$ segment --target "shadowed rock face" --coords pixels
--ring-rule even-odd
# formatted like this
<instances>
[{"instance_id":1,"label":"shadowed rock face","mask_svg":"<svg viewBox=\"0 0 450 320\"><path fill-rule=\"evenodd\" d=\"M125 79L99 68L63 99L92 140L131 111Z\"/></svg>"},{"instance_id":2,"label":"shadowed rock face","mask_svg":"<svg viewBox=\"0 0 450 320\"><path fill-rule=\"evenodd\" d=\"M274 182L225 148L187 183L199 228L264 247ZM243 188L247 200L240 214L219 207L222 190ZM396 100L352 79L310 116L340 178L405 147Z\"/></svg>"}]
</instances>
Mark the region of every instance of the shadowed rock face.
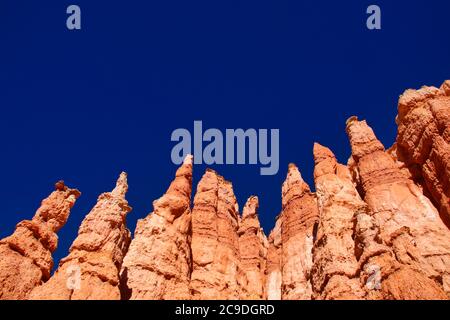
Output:
<instances>
[{"instance_id":1,"label":"shadowed rock face","mask_svg":"<svg viewBox=\"0 0 450 320\"><path fill-rule=\"evenodd\" d=\"M112 192L104 193L99 196L97 203L81 224L78 234L70 249L70 254L61 260L58 268L54 275L43 285L34 289L28 299L49 299L82 300L90 299L95 300L115 300L120 299L120 286L119 271L130 241L130 233L126 226L126 216L131 209L124 197L128 189L126 173L122 173L117 181L116 186Z\"/></svg>"},{"instance_id":2,"label":"shadowed rock face","mask_svg":"<svg viewBox=\"0 0 450 320\"><path fill-rule=\"evenodd\" d=\"M122 269L123 295L125 299L190 299L189 284L192 263L190 247L191 237L191 219L190 200L192 189L192 156L188 156L181 167L177 170L175 178L164 195L153 203L154 211L144 219L138 221L134 237L124 261Z\"/></svg>"},{"instance_id":3,"label":"shadowed rock face","mask_svg":"<svg viewBox=\"0 0 450 320\"><path fill-rule=\"evenodd\" d=\"M301 299L311 299L312 290L310 281L309 281L312 264L312 250L314 238L314 227L318 217L318 210L315 195L311 193L309 187L303 180L298 169L294 164L290 164L287 176L282 187L282 212L280 217L281 221L281 263L282 285L281 289L282 299L294 300Z\"/></svg>"},{"instance_id":4,"label":"shadowed rock face","mask_svg":"<svg viewBox=\"0 0 450 320\"><path fill-rule=\"evenodd\" d=\"M0 241L0 299L364 299L448 299L450 295L450 230L449 195L450 185L450 82L446 81L440 88L426 87L419 90L407 90L400 98L397 117L398 131L396 142L387 152L366 122L353 117L347 121L346 130L349 137L352 153L347 165L339 164L331 150L318 144L313 145L315 193L312 193L295 165L289 165L287 176L282 186L282 209L268 238L261 229L258 216L259 202L255 195L248 199L240 216L232 184L209 168L199 181L193 203L191 203L193 159L187 156L165 194L153 203L153 213L138 221L132 242L126 226L126 216L131 209L125 198L128 187L125 173L121 174L113 191L100 196L96 205L84 220L67 257L62 259L55 274L50 278L53 263L51 253L56 249L57 239L56 232L64 225L79 193L58 181L55 191L44 201L32 220L19 223L12 235Z\"/></svg>"},{"instance_id":5,"label":"shadowed rock face","mask_svg":"<svg viewBox=\"0 0 450 320\"><path fill-rule=\"evenodd\" d=\"M368 229L374 232L370 235L366 234L366 242L368 237L379 244L388 248L388 253L382 247L369 255L366 251L364 259L370 259L372 268L380 269L382 281L380 293L373 291L371 298L396 299L427 299L446 298L444 291L448 291L448 277L450 265L450 233L440 218L436 209L415 183L402 173L392 157L384 151L384 147L376 138L372 130L365 121L359 121L355 118L350 118L347 124L347 132L351 142L353 164L358 172L360 186L364 194L364 200L367 204L369 216L365 219L360 218L361 230ZM369 278L371 272L366 271Z\"/></svg>"},{"instance_id":6,"label":"shadowed rock face","mask_svg":"<svg viewBox=\"0 0 450 320\"><path fill-rule=\"evenodd\" d=\"M11 299L25 299L32 289L40 285L43 281L47 281L50 276L50 272L53 266L52 252L56 251L58 238L56 234L66 222L69 216L70 211L80 194L79 190L67 188L61 180L55 186L55 191L47 198L43 201L32 220L26 220L19 223L11 236L0 240L0 299L4 300Z\"/></svg>"}]
</instances>

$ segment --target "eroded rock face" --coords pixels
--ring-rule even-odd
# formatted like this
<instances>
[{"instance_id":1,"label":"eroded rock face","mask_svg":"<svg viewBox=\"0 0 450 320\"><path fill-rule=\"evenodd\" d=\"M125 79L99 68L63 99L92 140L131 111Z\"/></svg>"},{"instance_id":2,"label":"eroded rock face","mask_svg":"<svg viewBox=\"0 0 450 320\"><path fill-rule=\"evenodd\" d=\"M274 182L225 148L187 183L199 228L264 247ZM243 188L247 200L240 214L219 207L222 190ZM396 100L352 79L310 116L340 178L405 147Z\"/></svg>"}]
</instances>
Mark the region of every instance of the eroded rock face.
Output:
<instances>
[{"instance_id":1,"label":"eroded rock face","mask_svg":"<svg viewBox=\"0 0 450 320\"><path fill-rule=\"evenodd\" d=\"M37 287L43 282L48 280L50 276L50 272L53 266L52 252L56 251L58 239L56 234L66 222L69 216L70 211L80 194L79 190L67 188L61 180L55 186L55 191L51 193L49 197L44 200L32 220L26 220L19 223L11 236L0 240L0 299L4 300L8 299L25 299L33 288Z\"/></svg>"},{"instance_id":2,"label":"eroded rock face","mask_svg":"<svg viewBox=\"0 0 450 320\"><path fill-rule=\"evenodd\" d=\"M282 187L282 212L280 217L281 221L281 249L282 299L293 300L302 300L311 299L312 290L310 279L310 273L312 265L312 251L314 239L314 228L318 218L318 210L315 195L311 192L309 187L303 180L298 169L294 164L290 164L289 167L287 177Z\"/></svg>"},{"instance_id":3,"label":"eroded rock face","mask_svg":"<svg viewBox=\"0 0 450 320\"><path fill-rule=\"evenodd\" d=\"M281 223L281 219L277 218L276 221L275 226L272 230L268 238L268 246L266 267L265 276L265 298L269 300L281 300L282 292L281 286L282 284L282 275L281 271L282 257L282 246Z\"/></svg>"},{"instance_id":4,"label":"eroded rock face","mask_svg":"<svg viewBox=\"0 0 450 320\"><path fill-rule=\"evenodd\" d=\"M358 261L355 254L354 227L354 220L357 215L366 211L366 205L359 195L353 183L347 166L338 164L334 155L328 148L315 143L314 148L315 169L314 174L320 220L313 252L313 265L311 279L314 299L363 299L366 294L360 283Z\"/></svg>"},{"instance_id":5,"label":"eroded rock face","mask_svg":"<svg viewBox=\"0 0 450 320\"><path fill-rule=\"evenodd\" d=\"M130 233L126 226L126 216L131 209L124 197L128 189L126 173L122 173L117 181L116 186L111 192L104 193L99 196L97 203L81 224L78 234L70 249L70 254L61 260L58 268L54 275L43 285L34 289L29 296L29 299L74 300L120 300L120 286L119 271L130 241Z\"/></svg>"},{"instance_id":6,"label":"eroded rock face","mask_svg":"<svg viewBox=\"0 0 450 320\"><path fill-rule=\"evenodd\" d=\"M252 195L247 201L244 207L238 230L239 238L240 264L245 276L244 279L245 283L243 284L241 298L246 299L258 300L264 298L265 276L268 242L266 237L260 225L257 212L259 205L258 198Z\"/></svg>"},{"instance_id":7,"label":"eroded rock face","mask_svg":"<svg viewBox=\"0 0 450 320\"><path fill-rule=\"evenodd\" d=\"M192 250L193 266L191 278L191 294L193 299L239 299L242 293L241 283L245 283L244 275L240 267L239 238L238 239L239 218L238 207L231 183L225 180L214 171L208 169L199 182L194 200L194 205L192 213Z\"/></svg>"},{"instance_id":8,"label":"eroded rock face","mask_svg":"<svg viewBox=\"0 0 450 320\"><path fill-rule=\"evenodd\" d=\"M418 90L406 90L399 100L397 121L398 132L396 145L399 159L405 163L416 181L422 184L436 205L444 222L450 227L450 81L446 81L439 89L434 87L424 87Z\"/></svg>"},{"instance_id":9,"label":"eroded rock face","mask_svg":"<svg viewBox=\"0 0 450 320\"><path fill-rule=\"evenodd\" d=\"M122 269L123 294L125 299L190 299L189 285L192 263L190 246L191 234L191 219L190 200L192 189L192 156L188 156L181 167L177 170L175 178L164 195L153 203L154 211L144 219L138 221L134 237L124 261Z\"/></svg>"},{"instance_id":10,"label":"eroded rock face","mask_svg":"<svg viewBox=\"0 0 450 320\"><path fill-rule=\"evenodd\" d=\"M415 183L404 174L389 154L385 152L383 145L377 140L372 130L365 121L359 121L354 117L348 120L347 128L352 150L352 165L357 171L359 184L368 207L368 215L358 217L359 238L368 245L360 258L360 264L365 263L366 268L362 268L362 277L368 279L379 271L381 278L381 288L370 292L369 298L382 299L433 299L446 298L445 291L448 291L448 277L450 265L450 234L440 218L436 209Z\"/></svg>"}]
</instances>

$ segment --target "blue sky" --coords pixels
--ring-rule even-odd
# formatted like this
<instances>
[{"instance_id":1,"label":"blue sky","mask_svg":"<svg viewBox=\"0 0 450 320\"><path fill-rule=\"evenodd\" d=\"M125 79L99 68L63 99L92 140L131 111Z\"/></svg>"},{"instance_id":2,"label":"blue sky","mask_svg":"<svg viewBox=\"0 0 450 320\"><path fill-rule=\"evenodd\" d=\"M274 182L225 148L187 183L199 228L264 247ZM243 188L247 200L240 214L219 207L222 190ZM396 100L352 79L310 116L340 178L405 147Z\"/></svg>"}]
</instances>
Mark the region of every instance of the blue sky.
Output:
<instances>
[{"instance_id":1,"label":"blue sky","mask_svg":"<svg viewBox=\"0 0 450 320\"><path fill-rule=\"evenodd\" d=\"M61 179L82 192L66 226L62 229L56 259L65 256L81 221L95 203L99 194L111 190L121 170L128 171L130 188L128 199L134 210L129 214L128 225L133 232L137 220L152 211L152 201L162 195L173 177L176 167L169 158L174 143L170 141L170 133L177 128L193 129L193 120L202 120L204 128L276 128L280 129L280 170L276 176L260 176L258 166L242 165L212 167L232 182L241 208L250 195L255 194L260 197L260 218L266 232L270 231L281 208L281 187L290 161L297 164L307 182L311 185L313 169L312 146L317 141L331 148L342 163L347 161L350 151L345 131L345 121L351 114L367 120L383 143L390 147L396 136L395 116L398 96L407 88L417 88L423 85L439 85L450 76L449 1L229 1L39 1L1 0L0 5L0 131L2 180L0 184L1 210L0 238L10 234L18 221L31 218L40 202L53 188L54 182ZM82 11L82 30L69 32L65 25L68 4L78 4ZM378 4L382 11L382 30L370 31L366 28L366 7L371 4ZM198 182L206 167L196 164L194 185Z\"/></svg>"}]
</instances>

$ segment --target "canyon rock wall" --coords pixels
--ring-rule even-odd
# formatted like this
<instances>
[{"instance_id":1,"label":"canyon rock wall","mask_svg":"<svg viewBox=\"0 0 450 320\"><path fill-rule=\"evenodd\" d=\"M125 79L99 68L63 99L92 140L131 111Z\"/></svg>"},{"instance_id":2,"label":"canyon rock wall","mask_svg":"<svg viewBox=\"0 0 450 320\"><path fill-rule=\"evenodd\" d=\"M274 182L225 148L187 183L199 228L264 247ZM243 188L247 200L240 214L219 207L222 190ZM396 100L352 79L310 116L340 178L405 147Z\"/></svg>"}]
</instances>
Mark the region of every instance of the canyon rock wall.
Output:
<instances>
[{"instance_id":1,"label":"canyon rock wall","mask_svg":"<svg viewBox=\"0 0 450 320\"><path fill-rule=\"evenodd\" d=\"M276 218L274 227L267 238L261 228L258 215L259 199L255 196L249 197L240 214L232 183L208 168L198 183L192 204L193 156L187 156L165 194L153 203L153 212L138 222L132 241L126 226L126 216L131 209L125 198L128 187L125 173L121 174L114 190L100 196L96 205L84 220L67 257L61 260L55 273L50 276L53 264L52 255L57 243L56 233L64 225L79 193L59 182L55 190L43 203L32 220L19 223L12 235L0 241L0 299L288 299L449 299L450 292L450 82L446 81L440 88L427 87L417 90L407 90L398 101L398 135L392 147L386 150L366 121L351 117L345 125L352 153L346 165L339 163L331 150L317 143L313 146L315 193L311 190L294 164L289 165L286 178L281 187L281 212Z\"/></svg>"}]
</instances>

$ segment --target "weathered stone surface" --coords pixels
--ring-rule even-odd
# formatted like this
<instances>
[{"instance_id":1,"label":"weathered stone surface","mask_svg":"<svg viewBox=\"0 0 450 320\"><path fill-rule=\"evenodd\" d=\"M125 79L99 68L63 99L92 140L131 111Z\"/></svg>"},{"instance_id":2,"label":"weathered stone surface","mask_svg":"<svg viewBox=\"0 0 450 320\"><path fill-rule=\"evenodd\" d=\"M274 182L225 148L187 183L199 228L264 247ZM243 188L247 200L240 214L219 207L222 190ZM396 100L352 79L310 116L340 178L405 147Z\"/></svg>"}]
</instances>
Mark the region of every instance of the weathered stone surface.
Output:
<instances>
[{"instance_id":1,"label":"weathered stone surface","mask_svg":"<svg viewBox=\"0 0 450 320\"><path fill-rule=\"evenodd\" d=\"M281 300L282 293L281 289L282 281L281 265L282 253L282 245L281 224L281 220L278 215L276 221L275 226L272 230L268 238L268 246L266 267L265 276L265 298L269 300Z\"/></svg>"},{"instance_id":2,"label":"weathered stone surface","mask_svg":"<svg viewBox=\"0 0 450 320\"><path fill-rule=\"evenodd\" d=\"M364 195L364 200L368 206L368 216L361 215L358 222L362 225L357 228L364 236L367 245L380 244L379 248L365 249L359 259L361 264L371 260L370 264L366 263L366 267L373 270L364 270L368 279L375 269L380 270L381 280L381 289L379 293L373 290L371 298L396 299L414 299L445 298L445 292L449 289L448 279L450 264L450 233L439 217L438 212L413 181L403 174L401 170L390 155L384 151L384 147L376 138L372 130L365 121L358 121L355 116L347 121L347 132L349 136L352 150L352 166L358 171L358 182Z\"/></svg>"},{"instance_id":3,"label":"weathered stone surface","mask_svg":"<svg viewBox=\"0 0 450 320\"><path fill-rule=\"evenodd\" d=\"M239 218L238 207L231 183L225 180L215 172L208 169L199 182L194 200L194 205L192 213L192 250L193 266L191 278L191 293L193 299L238 299L242 293L239 283L245 283L242 270L240 268L238 229Z\"/></svg>"},{"instance_id":4,"label":"weathered stone surface","mask_svg":"<svg viewBox=\"0 0 450 320\"><path fill-rule=\"evenodd\" d=\"M396 146L399 159L404 162L416 181L422 184L425 188L426 193L430 195L440 212L441 217L448 227L450 227L450 81L446 81L439 89L434 87L424 87L418 90L408 90L400 97L398 105L398 115L397 119L398 131Z\"/></svg>"},{"instance_id":5,"label":"weathered stone surface","mask_svg":"<svg viewBox=\"0 0 450 320\"><path fill-rule=\"evenodd\" d=\"M245 276L243 280L245 281L242 287L242 291L241 298L255 300L264 298L265 275L268 244L267 239L260 225L258 217L258 211L259 204L257 196L252 196L247 201L244 207L238 230L239 238L240 264Z\"/></svg>"},{"instance_id":6,"label":"weathered stone surface","mask_svg":"<svg viewBox=\"0 0 450 320\"><path fill-rule=\"evenodd\" d=\"M119 271L130 241L130 233L126 226L126 216L131 209L124 197L128 189L126 173L122 173L117 181L116 186L111 192L104 193L99 196L97 203L83 221L79 229L78 235L71 247L69 255L60 261L58 269L52 277L43 285L34 289L29 296L29 299L76 300L116 300L120 299Z\"/></svg>"},{"instance_id":7,"label":"weathered stone surface","mask_svg":"<svg viewBox=\"0 0 450 320\"><path fill-rule=\"evenodd\" d=\"M164 195L153 203L154 211L144 219L138 221L134 237L124 261L121 274L123 285L124 298L129 299L190 299L189 284L192 263L190 247L191 233L191 219L190 200L192 189L192 156L187 156L182 166L177 170L175 178Z\"/></svg>"},{"instance_id":8,"label":"weathered stone surface","mask_svg":"<svg viewBox=\"0 0 450 320\"><path fill-rule=\"evenodd\" d=\"M0 240L0 299L25 299L33 288L48 280L50 276L50 272L53 266L52 252L57 248L58 238L56 234L66 222L69 216L70 211L80 194L78 190L67 188L61 180L55 186L55 191L51 193L49 197L44 200L32 220L26 220L19 223L11 236Z\"/></svg>"},{"instance_id":9,"label":"weathered stone surface","mask_svg":"<svg viewBox=\"0 0 450 320\"><path fill-rule=\"evenodd\" d=\"M302 299L311 299L312 290L310 279L310 273L312 265L312 251L314 239L314 228L318 218L318 210L315 195L311 192L309 187L303 180L298 169L294 164L290 164L289 167L287 177L282 186L282 212L280 217L281 221L281 231L282 243L281 247L282 299L293 300Z\"/></svg>"},{"instance_id":10,"label":"weathered stone surface","mask_svg":"<svg viewBox=\"0 0 450 320\"><path fill-rule=\"evenodd\" d=\"M355 255L354 226L354 220L358 213L366 211L366 205L359 195L352 181L348 168L344 165L338 164L334 155L329 149L316 143L313 150L315 162L314 175L320 220L313 252L313 267L311 273L312 286L314 299L363 299L366 291L361 287L359 277L359 265Z\"/></svg>"}]
</instances>

